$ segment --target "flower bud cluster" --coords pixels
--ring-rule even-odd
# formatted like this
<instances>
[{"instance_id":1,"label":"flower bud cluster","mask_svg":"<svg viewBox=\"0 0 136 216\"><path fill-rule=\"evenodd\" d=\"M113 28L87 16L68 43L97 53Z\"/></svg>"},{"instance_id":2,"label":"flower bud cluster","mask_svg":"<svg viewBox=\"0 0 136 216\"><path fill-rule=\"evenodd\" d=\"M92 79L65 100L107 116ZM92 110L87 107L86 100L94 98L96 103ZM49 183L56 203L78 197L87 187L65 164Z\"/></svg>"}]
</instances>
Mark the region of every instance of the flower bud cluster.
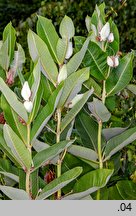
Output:
<instances>
[{"instance_id":1,"label":"flower bud cluster","mask_svg":"<svg viewBox=\"0 0 136 216\"><path fill-rule=\"evenodd\" d=\"M21 91L21 94L24 100L24 106L27 112L30 113L32 111L33 105L32 101L30 99L31 95L31 91L29 85L27 81L25 81Z\"/></svg>"},{"instance_id":2,"label":"flower bud cluster","mask_svg":"<svg viewBox=\"0 0 136 216\"><path fill-rule=\"evenodd\" d=\"M107 22L102 28L100 32L99 33L99 40L102 41L106 41L106 40L110 43L114 41L114 36L112 32L110 32L110 24Z\"/></svg>"}]
</instances>

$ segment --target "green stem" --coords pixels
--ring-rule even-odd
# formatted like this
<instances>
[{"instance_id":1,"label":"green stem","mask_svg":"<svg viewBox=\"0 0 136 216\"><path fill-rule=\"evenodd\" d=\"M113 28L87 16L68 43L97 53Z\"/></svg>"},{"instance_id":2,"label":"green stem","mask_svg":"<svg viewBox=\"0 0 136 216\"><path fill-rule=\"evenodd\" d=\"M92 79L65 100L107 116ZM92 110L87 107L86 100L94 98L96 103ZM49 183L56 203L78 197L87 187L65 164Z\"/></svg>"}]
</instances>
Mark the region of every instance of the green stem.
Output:
<instances>
[{"instance_id":1,"label":"green stem","mask_svg":"<svg viewBox=\"0 0 136 216\"><path fill-rule=\"evenodd\" d=\"M60 135L61 131L60 127L61 123L61 109L57 109L57 127L56 138L56 142L59 143L60 141ZM60 157L57 163L57 178L61 176L61 162ZM60 199L61 197L61 190L58 190L57 193L57 199Z\"/></svg>"},{"instance_id":2,"label":"green stem","mask_svg":"<svg viewBox=\"0 0 136 216\"><path fill-rule=\"evenodd\" d=\"M102 134L102 121L99 121L98 126L98 152L99 166L100 169L103 169L103 164L102 149L102 142L101 138ZM105 83L106 85L106 80L103 80L103 85L102 100L103 104L105 104L106 94L106 90ZM99 200L100 200L101 191L99 190L98 189L96 199Z\"/></svg>"},{"instance_id":3,"label":"green stem","mask_svg":"<svg viewBox=\"0 0 136 216\"><path fill-rule=\"evenodd\" d=\"M103 167L102 154L101 140L102 128L102 121L99 121L98 128L98 152L99 164L99 168L102 169Z\"/></svg>"},{"instance_id":4,"label":"green stem","mask_svg":"<svg viewBox=\"0 0 136 216\"><path fill-rule=\"evenodd\" d=\"M30 175L31 171L29 168L26 172L26 191L30 196ZM30 124L27 124L27 148L30 152L31 155L31 151L30 136L30 132L31 128Z\"/></svg>"}]
</instances>

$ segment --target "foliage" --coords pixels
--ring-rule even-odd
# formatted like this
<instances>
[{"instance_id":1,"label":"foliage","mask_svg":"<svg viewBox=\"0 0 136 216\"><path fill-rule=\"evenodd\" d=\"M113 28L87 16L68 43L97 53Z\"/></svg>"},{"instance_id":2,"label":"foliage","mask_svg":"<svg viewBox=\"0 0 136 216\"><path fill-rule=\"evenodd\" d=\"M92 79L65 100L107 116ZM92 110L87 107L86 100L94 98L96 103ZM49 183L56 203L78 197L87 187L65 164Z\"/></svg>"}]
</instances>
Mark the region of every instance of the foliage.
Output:
<instances>
[{"instance_id":1,"label":"foliage","mask_svg":"<svg viewBox=\"0 0 136 216\"><path fill-rule=\"evenodd\" d=\"M127 174L124 171L125 162L124 157L129 156L129 162L134 161L133 148L135 148L136 132L135 124L115 125L115 121L110 119L115 118L113 105L119 94L129 91L135 95L135 85L129 84L133 75L133 67L134 51L119 56L119 34L117 26L111 18L108 19L105 13L105 4L103 3L96 7L91 17L87 16L85 21L87 30L87 36L75 36L75 29L73 21L69 16L65 15L61 21L59 27L55 27L51 20L42 16L38 16L36 32L29 30L27 36L27 40L31 63L30 71L24 75L23 72L23 65L25 61L25 56L22 46L16 42L16 32L11 23L6 26L3 33L3 37L0 43L0 93L0 107L1 111L0 116L0 152L1 156L0 163L0 188L2 195L2 199L30 200L34 199L38 200L45 199L55 200L56 199L85 199L89 196L92 199L135 199L135 170ZM113 195L113 189L117 191ZM132 143L130 147L128 145Z\"/></svg>"}]
</instances>

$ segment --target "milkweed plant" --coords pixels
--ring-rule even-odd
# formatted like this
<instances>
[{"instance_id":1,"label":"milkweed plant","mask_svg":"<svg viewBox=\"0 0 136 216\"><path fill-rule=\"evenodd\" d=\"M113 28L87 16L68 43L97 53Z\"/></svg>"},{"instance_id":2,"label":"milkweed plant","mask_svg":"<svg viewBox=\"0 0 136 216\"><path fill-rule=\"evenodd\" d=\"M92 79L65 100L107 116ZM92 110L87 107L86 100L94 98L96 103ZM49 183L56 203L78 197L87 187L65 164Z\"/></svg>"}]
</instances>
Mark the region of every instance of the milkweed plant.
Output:
<instances>
[{"instance_id":1,"label":"milkweed plant","mask_svg":"<svg viewBox=\"0 0 136 216\"><path fill-rule=\"evenodd\" d=\"M134 199L136 190L136 186L130 179L122 179L113 184L115 176L118 171L117 165L119 156L122 149L127 145L136 140L136 127L129 126L125 128L116 127L112 128L109 123L111 116L110 110L107 104L112 104L112 98L126 88L135 94L136 86L128 83L132 80L134 51L124 54L120 51L119 42L119 35L117 27L113 20L105 15L105 4L103 3L96 7L91 17L87 15L85 22L88 33L87 37L79 36L75 36L75 30L73 22L70 17L66 16L62 19L59 28L59 32L57 32L51 20L38 15L36 30L37 34L31 30L28 31L27 39L31 63L29 72L24 73L23 67L25 62L25 54L23 48L16 40L16 32L11 23L6 26L3 32L3 39L0 43L0 199L21 200L65 200L94 199L98 200L105 199L127 199L123 190L129 190L129 199Z\"/></svg>"}]
</instances>

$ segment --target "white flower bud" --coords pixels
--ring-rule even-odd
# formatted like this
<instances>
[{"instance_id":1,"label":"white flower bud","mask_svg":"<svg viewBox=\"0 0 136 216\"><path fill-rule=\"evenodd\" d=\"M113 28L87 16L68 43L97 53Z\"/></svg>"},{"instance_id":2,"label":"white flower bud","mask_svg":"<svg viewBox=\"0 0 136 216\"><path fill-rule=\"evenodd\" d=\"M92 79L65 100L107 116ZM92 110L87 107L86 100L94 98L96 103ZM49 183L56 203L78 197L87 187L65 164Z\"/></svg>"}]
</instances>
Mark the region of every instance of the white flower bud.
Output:
<instances>
[{"instance_id":1,"label":"white flower bud","mask_svg":"<svg viewBox=\"0 0 136 216\"><path fill-rule=\"evenodd\" d=\"M60 70L58 76L58 84L62 81L66 79L67 77L67 71L66 64L64 64Z\"/></svg>"},{"instance_id":2,"label":"white flower bud","mask_svg":"<svg viewBox=\"0 0 136 216\"><path fill-rule=\"evenodd\" d=\"M117 67L119 64L119 57L117 56L115 56L114 61L114 67Z\"/></svg>"},{"instance_id":3,"label":"white flower bud","mask_svg":"<svg viewBox=\"0 0 136 216\"><path fill-rule=\"evenodd\" d=\"M115 66L114 65L114 63L111 56L110 58L108 55L107 60L107 64L111 67Z\"/></svg>"},{"instance_id":4,"label":"white flower bud","mask_svg":"<svg viewBox=\"0 0 136 216\"><path fill-rule=\"evenodd\" d=\"M30 113L31 112L33 107L33 103L30 101L25 101L24 104L24 106L27 112Z\"/></svg>"},{"instance_id":5,"label":"white flower bud","mask_svg":"<svg viewBox=\"0 0 136 216\"><path fill-rule=\"evenodd\" d=\"M69 104L68 107L71 108L80 100L81 100L81 99L83 96L83 94L77 94L72 100Z\"/></svg>"},{"instance_id":6,"label":"white flower bud","mask_svg":"<svg viewBox=\"0 0 136 216\"><path fill-rule=\"evenodd\" d=\"M109 43L113 42L114 41L114 37L113 33L110 33L107 39Z\"/></svg>"},{"instance_id":7,"label":"white flower bud","mask_svg":"<svg viewBox=\"0 0 136 216\"><path fill-rule=\"evenodd\" d=\"M65 59L69 59L73 53L73 47L72 42L69 41L68 44L68 46L66 54Z\"/></svg>"},{"instance_id":8,"label":"white flower bud","mask_svg":"<svg viewBox=\"0 0 136 216\"><path fill-rule=\"evenodd\" d=\"M21 96L22 94L23 99L28 101L31 95L31 91L29 87L29 85L27 81L26 80L23 86L21 92Z\"/></svg>"},{"instance_id":9,"label":"white flower bud","mask_svg":"<svg viewBox=\"0 0 136 216\"><path fill-rule=\"evenodd\" d=\"M102 27L102 28L99 34L100 34L100 41L106 41L106 40L108 37L110 33L110 26L108 22Z\"/></svg>"},{"instance_id":10,"label":"white flower bud","mask_svg":"<svg viewBox=\"0 0 136 216\"><path fill-rule=\"evenodd\" d=\"M108 56L107 59L107 64L111 67L117 67L119 64L118 56Z\"/></svg>"}]
</instances>

